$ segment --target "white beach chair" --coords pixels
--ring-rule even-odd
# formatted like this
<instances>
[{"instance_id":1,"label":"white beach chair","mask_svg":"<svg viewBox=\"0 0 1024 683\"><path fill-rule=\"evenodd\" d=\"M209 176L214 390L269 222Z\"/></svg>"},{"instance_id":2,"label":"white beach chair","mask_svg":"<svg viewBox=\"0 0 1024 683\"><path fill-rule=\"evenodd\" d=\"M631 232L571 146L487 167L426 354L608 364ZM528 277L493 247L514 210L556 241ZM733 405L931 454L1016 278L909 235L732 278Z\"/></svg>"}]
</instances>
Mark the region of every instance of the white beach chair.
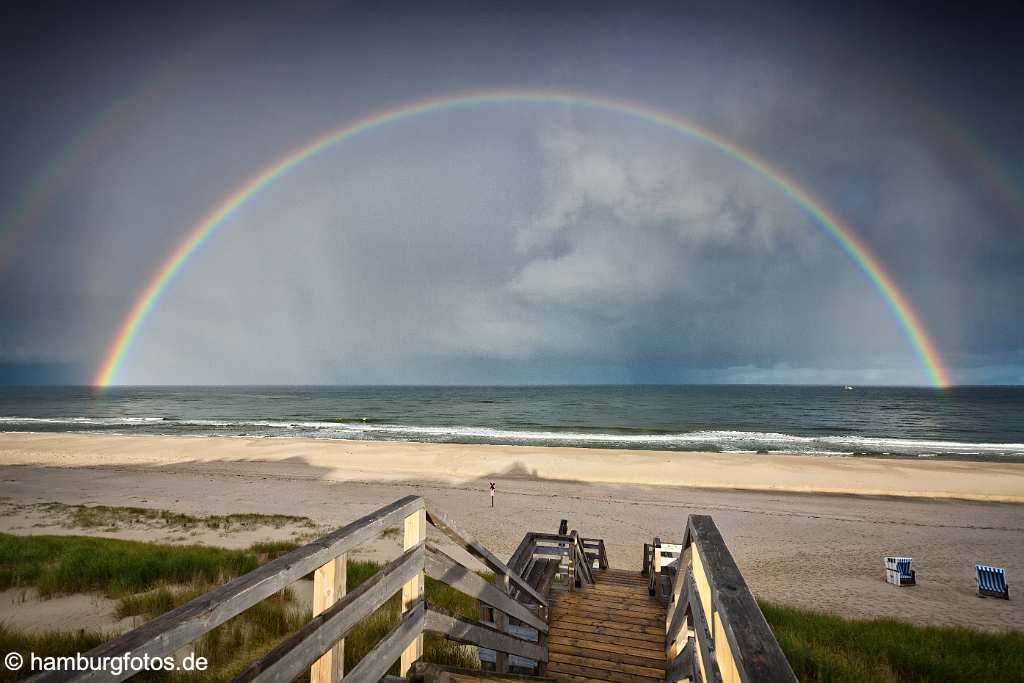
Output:
<instances>
[{"instance_id":1,"label":"white beach chair","mask_svg":"<svg viewBox=\"0 0 1024 683\"><path fill-rule=\"evenodd\" d=\"M884 556L883 560L886 581L894 585L899 586L916 585L916 573L912 568L912 558L895 556Z\"/></svg>"}]
</instances>

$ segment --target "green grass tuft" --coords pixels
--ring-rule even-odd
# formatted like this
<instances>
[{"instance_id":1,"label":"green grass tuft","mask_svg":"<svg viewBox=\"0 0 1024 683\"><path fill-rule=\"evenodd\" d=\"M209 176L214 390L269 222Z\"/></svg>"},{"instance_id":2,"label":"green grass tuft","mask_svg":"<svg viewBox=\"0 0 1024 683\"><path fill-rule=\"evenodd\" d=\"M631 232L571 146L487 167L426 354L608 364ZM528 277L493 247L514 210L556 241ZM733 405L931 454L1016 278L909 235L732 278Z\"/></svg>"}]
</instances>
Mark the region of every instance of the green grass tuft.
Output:
<instances>
[{"instance_id":1,"label":"green grass tuft","mask_svg":"<svg viewBox=\"0 0 1024 683\"><path fill-rule=\"evenodd\" d=\"M0 623L0 654L15 652L20 653L28 661L29 653L34 653L40 656L72 656L79 652L83 653L109 640L111 635L86 631L76 631L72 632L58 631L37 633L18 631ZM5 666L0 666L0 681L11 681L23 679L27 666L20 673L11 671Z\"/></svg>"},{"instance_id":2,"label":"green grass tuft","mask_svg":"<svg viewBox=\"0 0 1024 683\"><path fill-rule=\"evenodd\" d=\"M248 549L257 555L261 563L268 562L288 553L304 545L294 541L265 541L252 544Z\"/></svg>"},{"instance_id":3,"label":"green grass tuft","mask_svg":"<svg viewBox=\"0 0 1024 683\"><path fill-rule=\"evenodd\" d=\"M150 528L160 528L186 530L206 528L230 532L261 527L282 528L288 526L299 526L316 529L316 522L306 517L287 515L252 513L241 513L225 515L198 516L164 510L138 507L121 507L98 505L68 505L54 502L37 505L38 509L63 518L62 525L67 527L96 528L113 531L125 526L142 526Z\"/></svg>"},{"instance_id":4,"label":"green grass tuft","mask_svg":"<svg viewBox=\"0 0 1024 683\"><path fill-rule=\"evenodd\" d=\"M854 620L763 602L761 608L800 680L827 683L882 681L905 683L958 680L1024 681L1024 632L992 633L954 627L921 627L890 620ZM13 536L0 533L0 589L35 586L42 595L99 591L119 598L116 616L153 618L297 547L293 542L259 543L244 551L195 546L160 545L112 539L65 536ZM212 667L201 680L228 680L311 617L308 610L300 609L291 590L284 590L212 631L196 644L197 653L210 658ZM24 633L0 625L0 651L60 655L86 651L108 639L106 635L87 632ZM396 595L345 638L346 670L350 670L400 619L400 595ZM429 577L426 581L426 597L433 609L472 620L479 618L479 602ZM425 660L469 669L480 667L473 650L429 634L425 635ZM376 562L350 560L347 565L347 585L351 591L382 569ZM11 675L0 667L0 682ZM178 673L174 680L193 680Z\"/></svg>"},{"instance_id":5,"label":"green grass tuft","mask_svg":"<svg viewBox=\"0 0 1024 683\"><path fill-rule=\"evenodd\" d=\"M761 603L761 608L800 681L839 683L869 681L913 682L967 680L994 682L1024 681L1024 632L990 633L959 627L921 627L889 619L856 620L768 603Z\"/></svg>"},{"instance_id":6,"label":"green grass tuft","mask_svg":"<svg viewBox=\"0 0 1024 683\"><path fill-rule=\"evenodd\" d=\"M247 550L229 550L196 546L161 545L111 539L68 536L13 536L0 534L0 587L36 586L41 595L99 591L119 597L116 617L140 616L148 620L179 606L225 582L297 547L293 542L258 543ZM308 610L299 609L291 589L286 589L219 626L196 643L196 654L209 658L211 667L201 678L179 672L170 677L177 681L206 680L227 681L312 617ZM0 628L0 645L7 645L4 651L33 652L43 656L82 653L109 639L101 634L55 632L31 634ZM350 669L399 623L401 615L401 596L397 594L347 636L345 647L346 669ZM429 578L425 585L428 601L438 610L472 619L479 617L479 602ZM424 651L427 661L468 668L480 667L472 649L426 634ZM347 587L351 591L380 571L382 564L351 559L347 564ZM146 674L141 679L168 679L167 674Z\"/></svg>"},{"instance_id":7,"label":"green grass tuft","mask_svg":"<svg viewBox=\"0 0 1024 683\"><path fill-rule=\"evenodd\" d=\"M109 595L122 595L148 590L161 583L217 582L249 572L259 565L256 554L251 552L192 546L163 545L120 540L71 536L17 536L0 534L0 590L20 586L36 586L41 596L80 592L103 592Z\"/></svg>"}]
</instances>

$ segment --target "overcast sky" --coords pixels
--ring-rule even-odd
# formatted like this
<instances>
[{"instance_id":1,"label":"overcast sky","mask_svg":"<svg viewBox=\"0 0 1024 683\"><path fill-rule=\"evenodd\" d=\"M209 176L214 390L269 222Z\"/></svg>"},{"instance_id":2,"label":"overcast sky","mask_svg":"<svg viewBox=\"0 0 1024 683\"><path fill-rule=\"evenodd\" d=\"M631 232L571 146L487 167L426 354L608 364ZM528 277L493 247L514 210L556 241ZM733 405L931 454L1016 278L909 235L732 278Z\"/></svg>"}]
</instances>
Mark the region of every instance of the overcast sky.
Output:
<instances>
[{"instance_id":1,"label":"overcast sky","mask_svg":"<svg viewBox=\"0 0 1024 683\"><path fill-rule=\"evenodd\" d=\"M211 208L266 165L331 128L404 103L468 90L539 87L624 99L679 114L754 152L796 179L850 224L896 279L958 383L1024 384L1024 15L972 4L970 11L911 3L898 12L861 3L825 10L816 3L512 3L283 2L267 4L5 3L0 27L0 250L0 382L89 382L129 308L170 251ZM337 146L281 177L246 205L192 258L143 328L117 380L130 384L734 382L924 384L928 378L897 320L867 278L800 206L764 177L702 142L624 115L575 106L519 103L450 110L404 119Z\"/></svg>"}]
</instances>

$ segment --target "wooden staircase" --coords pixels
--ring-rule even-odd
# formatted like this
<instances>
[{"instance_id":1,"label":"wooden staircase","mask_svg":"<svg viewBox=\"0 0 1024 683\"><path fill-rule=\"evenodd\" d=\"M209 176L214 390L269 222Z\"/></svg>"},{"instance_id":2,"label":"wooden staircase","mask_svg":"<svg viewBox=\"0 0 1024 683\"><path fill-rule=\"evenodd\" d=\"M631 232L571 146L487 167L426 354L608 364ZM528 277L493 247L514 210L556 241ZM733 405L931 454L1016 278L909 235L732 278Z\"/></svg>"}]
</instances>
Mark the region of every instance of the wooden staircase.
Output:
<instances>
[{"instance_id":1,"label":"wooden staircase","mask_svg":"<svg viewBox=\"0 0 1024 683\"><path fill-rule=\"evenodd\" d=\"M552 605L548 640L549 656L547 675L557 680L574 681L665 681L665 631L666 609L662 602L649 595L647 579L635 571L607 569L594 572L595 584L573 591L551 591Z\"/></svg>"},{"instance_id":2,"label":"wooden staircase","mask_svg":"<svg viewBox=\"0 0 1024 683\"><path fill-rule=\"evenodd\" d=\"M466 683L552 681L797 683L794 674L710 516L689 515L680 544L645 543L641 572L610 569L604 540L582 537L562 519L558 533L527 532L507 565L419 496L407 496L333 531L87 652L91 661L173 657L222 624L311 574L318 613L238 674L233 683L268 683L308 676L315 683L379 683ZM346 583L347 553L394 528L404 529L403 553L349 592ZM402 595L402 612L398 623L349 671L342 671L344 638L397 595ZM475 648L481 660L481 670L461 670L422 661L425 632ZM480 603L480 618L472 619L439 611L424 595L427 576ZM45 671L33 679L41 683L123 680L137 672L127 669L103 672L85 669ZM493 583L426 539L428 524L493 572ZM397 662L403 678L386 674Z\"/></svg>"}]
</instances>

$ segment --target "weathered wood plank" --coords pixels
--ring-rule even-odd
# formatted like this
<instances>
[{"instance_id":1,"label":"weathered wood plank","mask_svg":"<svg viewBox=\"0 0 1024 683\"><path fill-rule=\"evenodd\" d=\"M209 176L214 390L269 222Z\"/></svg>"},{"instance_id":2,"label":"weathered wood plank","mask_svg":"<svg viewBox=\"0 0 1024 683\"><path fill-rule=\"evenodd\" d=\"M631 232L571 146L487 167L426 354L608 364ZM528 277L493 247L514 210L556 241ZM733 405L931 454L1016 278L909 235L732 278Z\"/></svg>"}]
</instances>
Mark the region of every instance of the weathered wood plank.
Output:
<instances>
[{"instance_id":1,"label":"weathered wood plank","mask_svg":"<svg viewBox=\"0 0 1024 683\"><path fill-rule=\"evenodd\" d=\"M428 610L424 626L425 630L442 635L449 639L538 661L548 661L548 654L544 648L538 645L482 624Z\"/></svg>"},{"instance_id":2,"label":"weathered wood plank","mask_svg":"<svg viewBox=\"0 0 1024 683\"><path fill-rule=\"evenodd\" d=\"M552 620L561 620L565 617L575 617L583 619L591 619L597 621L604 621L610 624L615 624L625 627L642 626L649 627L655 630L663 630L664 619L623 612L606 611L596 608L589 608L578 606L571 609L556 607L552 611Z\"/></svg>"},{"instance_id":3,"label":"weathered wood plank","mask_svg":"<svg viewBox=\"0 0 1024 683\"><path fill-rule=\"evenodd\" d=\"M503 681L507 683L518 681L537 683L556 683L556 679L523 674L508 673L499 675L495 672L476 669L469 669L440 665L421 661L415 665L412 674L416 681L428 681L436 683L486 683L490 681Z\"/></svg>"},{"instance_id":4,"label":"weathered wood plank","mask_svg":"<svg viewBox=\"0 0 1024 683\"><path fill-rule=\"evenodd\" d=\"M252 606L283 589L338 556L376 537L385 529L403 519L412 511L424 507L423 498L416 496L408 496L338 529L325 536L260 567L152 620L122 636L89 651L86 656L97 658L121 656L128 651L137 656L163 657L171 655L177 650ZM45 673L39 681L88 680L120 681L132 674L131 670L115 676L107 672L63 672Z\"/></svg>"},{"instance_id":5,"label":"weathered wood plank","mask_svg":"<svg viewBox=\"0 0 1024 683\"><path fill-rule=\"evenodd\" d=\"M368 653L363 658L343 680L353 683L377 683L390 667L415 640L423 634L426 611L424 602L420 600L409 607L399 624Z\"/></svg>"},{"instance_id":6,"label":"weathered wood plank","mask_svg":"<svg viewBox=\"0 0 1024 683\"><path fill-rule=\"evenodd\" d=\"M666 681L671 683L684 678L688 679L693 677L695 666L693 644L693 639L691 638L666 668L665 677Z\"/></svg>"},{"instance_id":7,"label":"weathered wood plank","mask_svg":"<svg viewBox=\"0 0 1024 683\"><path fill-rule=\"evenodd\" d=\"M557 637L573 639L585 639L589 638L594 641L621 643L625 645L632 645L638 648L651 649L660 649L664 637L654 634L637 634L637 633L606 628L602 628L599 634L594 627L576 624L569 624L568 627L553 628L549 633L549 637Z\"/></svg>"},{"instance_id":8,"label":"weathered wood plank","mask_svg":"<svg viewBox=\"0 0 1024 683\"><path fill-rule=\"evenodd\" d=\"M338 640L342 638L364 619L381 607L413 577L422 572L425 554L422 544L404 553L367 580L285 639L258 661L252 664L234 680L238 683L253 681L291 681L314 662Z\"/></svg>"},{"instance_id":9,"label":"weathered wood plank","mask_svg":"<svg viewBox=\"0 0 1024 683\"><path fill-rule=\"evenodd\" d=\"M583 538L582 541L587 550L596 551L596 556L598 560L598 565L600 569L604 570L608 568L607 555L603 539L591 539Z\"/></svg>"},{"instance_id":10,"label":"weathered wood plank","mask_svg":"<svg viewBox=\"0 0 1024 683\"><path fill-rule=\"evenodd\" d=\"M585 581L588 584L594 584L591 567L585 555L585 552L580 541L577 530L573 529L570 533L571 543L571 551L573 554L573 565L579 580Z\"/></svg>"},{"instance_id":11,"label":"weathered wood plank","mask_svg":"<svg viewBox=\"0 0 1024 683\"><path fill-rule=\"evenodd\" d=\"M560 542L565 543L571 542L570 534L558 534L542 532L532 532L536 541Z\"/></svg>"},{"instance_id":12,"label":"weathered wood plank","mask_svg":"<svg viewBox=\"0 0 1024 683\"><path fill-rule=\"evenodd\" d=\"M610 622L604 619L575 615L571 613L563 613L552 619L552 623L563 625L571 623L598 628L609 628L620 632L649 634L658 636L660 640L664 638L664 627L654 624L650 625Z\"/></svg>"},{"instance_id":13,"label":"weathered wood plank","mask_svg":"<svg viewBox=\"0 0 1024 683\"><path fill-rule=\"evenodd\" d=\"M528 566L533 554L532 551L535 544L533 532L528 532L524 537L510 558L508 564L509 569L521 576L525 575Z\"/></svg>"},{"instance_id":14,"label":"weathered wood plank","mask_svg":"<svg viewBox=\"0 0 1024 683\"><path fill-rule=\"evenodd\" d=\"M558 678L552 680L565 681L571 681L577 683L606 683L607 679L599 679L576 675L562 672L558 674Z\"/></svg>"},{"instance_id":15,"label":"weathered wood plank","mask_svg":"<svg viewBox=\"0 0 1024 683\"><path fill-rule=\"evenodd\" d=\"M647 584L646 580L642 583L630 583L612 580L602 580L592 585L592 590L596 592L608 592L624 594L640 595L646 592Z\"/></svg>"},{"instance_id":16,"label":"weathered wood plank","mask_svg":"<svg viewBox=\"0 0 1024 683\"><path fill-rule=\"evenodd\" d=\"M528 583L532 586L542 595L547 595L559 564L557 560L539 560L531 567L530 571L525 577Z\"/></svg>"},{"instance_id":17,"label":"weathered wood plank","mask_svg":"<svg viewBox=\"0 0 1024 683\"><path fill-rule=\"evenodd\" d=\"M314 580L312 616L318 616L346 594L347 582L347 555L343 554L314 571ZM339 640L313 664L310 673L310 683L338 683L342 680L344 659L344 640Z\"/></svg>"},{"instance_id":18,"label":"weathered wood plank","mask_svg":"<svg viewBox=\"0 0 1024 683\"><path fill-rule=\"evenodd\" d=\"M709 515L690 515L688 525L688 531L705 567L709 568L708 574L714 597L716 611L720 614L740 676L745 681L792 683L796 678L776 639L748 588L716 525Z\"/></svg>"},{"instance_id":19,"label":"weathered wood plank","mask_svg":"<svg viewBox=\"0 0 1024 683\"><path fill-rule=\"evenodd\" d=\"M691 570L688 566L684 575L683 575L680 595L676 598L676 602L671 605L672 615L666 630L666 649L677 639L677 634L685 619L690 598L689 587L692 582Z\"/></svg>"},{"instance_id":20,"label":"weathered wood plank","mask_svg":"<svg viewBox=\"0 0 1024 683\"><path fill-rule=\"evenodd\" d=\"M549 652L578 656L591 659L598 659L625 664L655 668L663 668L665 664L665 658L656 656L644 656L635 653L614 651L586 647L586 643L571 645L556 641L549 641Z\"/></svg>"},{"instance_id":21,"label":"weathered wood plank","mask_svg":"<svg viewBox=\"0 0 1024 683\"><path fill-rule=\"evenodd\" d=\"M611 583L616 585L635 586L646 586L648 579L639 575L626 577L621 575L609 574L609 570L605 570L601 577L601 584Z\"/></svg>"},{"instance_id":22,"label":"weathered wood plank","mask_svg":"<svg viewBox=\"0 0 1024 683\"><path fill-rule=\"evenodd\" d=\"M547 599L542 596L519 575L512 571L487 549L469 535L459 530L453 522L440 512L428 509L426 513L429 522L447 536L458 543L466 550L486 564L489 568L497 573L509 576L510 580L522 591L531 597L537 604L541 605L546 609L548 605Z\"/></svg>"},{"instance_id":23,"label":"weathered wood plank","mask_svg":"<svg viewBox=\"0 0 1024 683\"><path fill-rule=\"evenodd\" d=\"M634 683L638 681L656 681L663 683L664 679L660 677L640 677L597 669L593 669L561 663L555 663L550 666L550 672L560 680L594 681L618 683Z\"/></svg>"},{"instance_id":24,"label":"weathered wood plank","mask_svg":"<svg viewBox=\"0 0 1024 683\"><path fill-rule=\"evenodd\" d=\"M712 638L710 627L693 574L690 574L690 582L687 592L689 596L689 613L693 620L693 628L701 662L708 681L712 683L721 683L722 677L715 655L715 644Z\"/></svg>"},{"instance_id":25,"label":"weathered wood plank","mask_svg":"<svg viewBox=\"0 0 1024 683\"><path fill-rule=\"evenodd\" d=\"M589 640L593 642L599 642L613 644L620 644L625 647L629 647L639 651L645 651L663 652L661 645L661 638L656 635L652 636L641 634L621 634L597 633L588 627L582 627L583 630L556 626L553 625L548 637L553 638L559 638L565 640Z\"/></svg>"},{"instance_id":26,"label":"weathered wood plank","mask_svg":"<svg viewBox=\"0 0 1024 683\"><path fill-rule=\"evenodd\" d=\"M406 550L425 543L427 530L426 526L425 509L420 509L407 516L404 520L404 535L403 546ZM402 614L408 612L414 604L424 599L425 589L425 572L421 571L402 587ZM406 677L414 662L418 660L423 654L423 635L419 632L402 652L399 673Z\"/></svg>"},{"instance_id":27,"label":"weathered wood plank","mask_svg":"<svg viewBox=\"0 0 1024 683\"><path fill-rule=\"evenodd\" d=\"M625 576L609 573L609 570L605 570L601 577L603 583L609 582L617 584L632 586L641 586L646 585L647 579L638 575Z\"/></svg>"},{"instance_id":28,"label":"weathered wood plank","mask_svg":"<svg viewBox=\"0 0 1024 683\"><path fill-rule=\"evenodd\" d=\"M525 606L509 597L507 593L489 583L477 574L467 569L442 551L428 544L426 551L426 570L428 575L435 579L443 582L459 591L477 599L542 632L547 632L548 624L532 612Z\"/></svg>"},{"instance_id":29,"label":"weathered wood plank","mask_svg":"<svg viewBox=\"0 0 1024 683\"><path fill-rule=\"evenodd\" d=\"M664 666L656 667L640 666L611 661L603 658L592 658L555 652L549 654L549 661L552 665L556 663L563 663L588 668L646 677L664 678Z\"/></svg>"},{"instance_id":30,"label":"weathered wood plank","mask_svg":"<svg viewBox=\"0 0 1024 683\"><path fill-rule=\"evenodd\" d=\"M618 639L608 639L612 642L605 642L596 638L586 637L579 637L583 635L578 633L577 637L549 636L549 648L572 648L578 650L587 650L595 652L604 652L625 655L631 655L656 662L664 662L665 657L663 652L649 643L638 646L636 641L624 642Z\"/></svg>"},{"instance_id":31,"label":"weathered wood plank","mask_svg":"<svg viewBox=\"0 0 1024 683\"><path fill-rule=\"evenodd\" d=\"M559 597L558 602L567 605L594 605L622 611L627 611L637 614L665 617L666 613L666 607L658 601L650 598L645 591L622 595L614 595L602 594L591 588L584 592Z\"/></svg>"},{"instance_id":32,"label":"weathered wood plank","mask_svg":"<svg viewBox=\"0 0 1024 683\"><path fill-rule=\"evenodd\" d=\"M618 621L642 623L652 623L662 628L665 624L665 612L652 606L626 604L602 601L582 602L568 602L558 601L562 604L552 607L552 615L559 613L596 614L607 617L611 621Z\"/></svg>"}]
</instances>

